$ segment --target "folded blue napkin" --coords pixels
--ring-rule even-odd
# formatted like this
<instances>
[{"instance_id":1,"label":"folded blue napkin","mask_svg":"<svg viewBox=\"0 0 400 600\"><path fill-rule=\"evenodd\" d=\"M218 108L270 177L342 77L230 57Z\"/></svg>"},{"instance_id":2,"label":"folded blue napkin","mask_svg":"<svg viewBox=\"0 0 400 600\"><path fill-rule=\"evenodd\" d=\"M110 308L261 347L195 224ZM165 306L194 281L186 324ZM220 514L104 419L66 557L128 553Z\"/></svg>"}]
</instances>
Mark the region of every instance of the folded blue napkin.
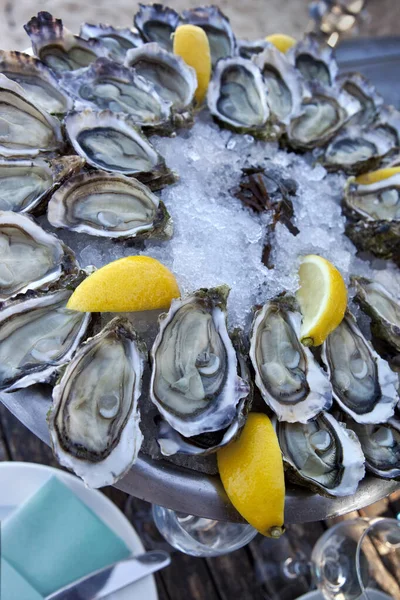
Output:
<instances>
[{"instance_id":1,"label":"folded blue napkin","mask_svg":"<svg viewBox=\"0 0 400 600\"><path fill-rule=\"evenodd\" d=\"M52 477L43 487L23 504L2 523L1 536L1 548L2 558L9 564L5 568L12 567L39 595L46 596L81 577L110 564L128 557L131 553L123 541L113 532L66 486L57 477ZM9 590L9 598L14 600L13 592ZM31 600L37 600L33 595ZM19 600L26 596L19 596Z\"/></svg>"}]
</instances>

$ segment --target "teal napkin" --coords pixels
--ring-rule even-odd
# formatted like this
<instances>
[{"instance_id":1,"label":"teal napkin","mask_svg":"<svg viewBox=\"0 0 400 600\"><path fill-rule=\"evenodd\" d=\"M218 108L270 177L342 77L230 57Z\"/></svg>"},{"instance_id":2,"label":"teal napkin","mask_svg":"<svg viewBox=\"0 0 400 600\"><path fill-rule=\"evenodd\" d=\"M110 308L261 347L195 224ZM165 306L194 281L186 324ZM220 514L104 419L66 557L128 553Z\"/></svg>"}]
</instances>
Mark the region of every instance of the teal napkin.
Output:
<instances>
[{"instance_id":1,"label":"teal napkin","mask_svg":"<svg viewBox=\"0 0 400 600\"><path fill-rule=\"evenodd\" d=\"M2 556L41 596L46 596L77 579L117 561L127 558L131 553L125 543L106 526L84 503L79 500L71 490L54 476L46 484L3 522L1 533L1 546Z\"/></svg>"},{"instance_id":2,"label":"teal napkin","mask_svg":"<svg viewBox=\"0 0 400 600\"><path fill-rule=\"evenodd\" d=\"M29 584L7 561L2 558L0 564L0 600L43 600L43 597L33 588Z\"/></svg>"}]
</instances>

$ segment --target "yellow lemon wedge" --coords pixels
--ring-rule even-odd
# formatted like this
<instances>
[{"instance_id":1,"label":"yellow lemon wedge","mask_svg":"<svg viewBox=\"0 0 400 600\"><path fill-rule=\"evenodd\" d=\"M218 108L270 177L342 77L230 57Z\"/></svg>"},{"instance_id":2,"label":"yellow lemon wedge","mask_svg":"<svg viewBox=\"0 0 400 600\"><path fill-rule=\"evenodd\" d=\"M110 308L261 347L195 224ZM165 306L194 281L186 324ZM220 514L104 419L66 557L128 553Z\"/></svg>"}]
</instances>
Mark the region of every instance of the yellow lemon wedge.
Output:
<instances>
[{"instance_id":1,"label":"yellow lemon wedge","mask_svg":"<svg viewBox=\"0 0 400 600\"><path fill-rule=\"evenodd\" d=\"M67 308L73 310L84 312L129 312L169 308L172 300L180 295L179 287L173 274L165 266L155 259L147 256L129 256L109 263L87 277L75 290L68 301Z\"/></svg>"},{"instance_id":2,"label":"yellow lemon wedge","mask_svg":"<svg viewBox=\"0 0 400 600\"><path fill-rule=\"evenodd\" d=\"M226 492L232 503L241 515L256 529L263 535L274 538L278 538L283 534L285 489L284 473L282 457L276 433L270 420L265 414L255 413L250 413L239 438L218 451L217 456L219 473Z\"/></svg>"},{"instance_id":3,"label":"yellow lemon wedge","mask_svg":"<svg viewBox=\"0 0 400 600\"><path fill-rule=\"evenodd\" d=\"M355 182L358 184L366 185L378 182L393 176L400 173L400 167L390 167L381 169L361 175L355 178Z\"/></svg>"},{"instance_id":4,"label":"yellow lemon wedge","mask_svg":"<svg viewBox=\"0 0 400 600\"><path fill-rule=\"evenodd\" d=\"M307 255L303 259L299 269L300 283L300 288L297 293L297 297L303 317L300 335L302 343L307 346L320 346L327 337L341 322L344 316L347 304L347 289L342 276L332 263L319 255Z\"/></svg>"},{"instance_id":5,"label":"yellow lemon wedge","mask_svg":"<svg viewBox=\"0 0 400 600\"><path fill-rule=\"evenodd\" d=\"M272 34L266 37L265 39L276 47L280 52L285 53L293 46L297 43L295 39L289 35L276 33L277 34Z\"/></svg>"},{"instance_id":6,"label":"yellow lemon wedge","mask_svg":"<svg viewBox=\"0 0 400 600\"><path fill-rule=\"evenodd\" d=\"M196 72L198 85L195 93L195 97L198 104L202 103L206 95L211 75L211 59L210 48L208 38L203 29L197 26L187 24L178 26L173 37L173 52L178 55L190 66L194 68Z\"/></svg>"}]
</instances>

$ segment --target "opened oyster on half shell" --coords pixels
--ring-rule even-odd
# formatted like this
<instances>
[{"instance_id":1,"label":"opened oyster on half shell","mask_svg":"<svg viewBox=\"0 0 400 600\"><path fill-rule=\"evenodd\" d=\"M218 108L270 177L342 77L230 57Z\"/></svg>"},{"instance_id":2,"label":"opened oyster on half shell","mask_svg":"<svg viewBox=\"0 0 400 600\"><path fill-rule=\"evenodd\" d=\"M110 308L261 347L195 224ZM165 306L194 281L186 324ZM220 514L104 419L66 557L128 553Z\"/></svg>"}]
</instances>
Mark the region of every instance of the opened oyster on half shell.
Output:
<instances>
[{"instance_id":1,"label":"opened oyster on half shell","mask_svg":"<svg viewBox=\"0 0 400 600\"><path fill-rule=\"evenodd\" d=\"M152 366L150 397L164 419L173 430L185 438L190 446L203 447L203 452L212 450L232 439L243 422L244 403L240 401L248 397L251 385L238 375L238 361L234 346L228 334L226 322L226 306L229 289L226 285L213 289L202 289L183 299L173 300L169 313L160 316L160 327L151 352ZM169 454L184 450L182 437L174 439L161 429L159 438L169 438L161 442L161 450Z\"/></svg>"},{"instance_id":2,"label":"opened oyster on half shell","mask_svg":"<svg viewBox=\"0 0 400 600\"><path fill-rule=\"evenodd\" d=\"M134 30L129 28L115 27L101 23L97 24L83 23L80 29L80 37L86 39L95 39L101 42L103 46L107 47L109 52L109 56L116 60L123 61L127 50L143 45L143 42L140 36Z\"/></svg>"},{"instance_id":3,"label":"opened oyster on half shell","mask_svg":"<svg viewBox=\"0 0 400 600\"><path fill-rule=\"evenodd\" d=\"M286 472L289 478L296 483L310 488L317 493L334 497L347 496L356 492L359 481L365 476L364 457L360 443L353 431L337 421L330 413L324 413L305 424L274 421L280 447L282 451Z\"/></svg>"},{"instance_id":4,"label":"opened oyster on half shell","mask_svg":"<svg viewBox=\"0 0 400 600\"><path fill-rule=\"evenodd\" d=\"M307 83L312 86L315 84L321 85L328 88L334 85L338 69L336 61L333 54L333 50L328 44L321 44L320 40L313 34L309 34L304 37L304 39L289 49L287 55L294 65L300 72Z\"/></svg>"},{"instance_id":5,"label":"opened oyster on half shell","mask_svg":"<svg viewBox=\"0 0 400 600\"><path fill-rule=\"evenodd\" d=\"M375 475L387 479L393 479L400 478L400 420L393 418L387 423L375 425L368 425L351 422L347 424L356 434L361 444L362 449L365 456L367 470L371 472Z\"/></svg>"},{"instance_id":6,"label":"opened oyster on half shell","mask_svg":"<svg viewBox=\"0 0 400 600\"><path fill-rule=\"evenodd\" d=\"M49 161L38 158L32 160L0 159L0 210L4 210L24 213L39 214L44 211L48 197L62 182L83 167L85 160L77 156L73 155L60 157Z\"/></svg>"},{"instance_id":7,"label":"opened oyster on half shell","mask_svg":"<svg viewBox=\"0 0 400 600\"><path fill-rule=\"evenodd\" d=\"M0 211L0 302L29 290L46 289L59 280L67 281L78 274L79 268L72 250L62 243L56 236L45 231L28 216L8 211Z\"/></svg>"},{"instance_id":8,"label":"opened oyster on half shell","mask_svg":"<svg viewBox=\"0 0 400 600\"><path fill-rule=\"evenodd\" d=\"M314 358L310 350L302 345L299 337L301 321L301 315L293 299L282 297L268 302L255 313L251 333L250 357L255 371L255 382L268 406L274 411L280 421L305 423L314 418L323 411L329 409L332 404L332 389L328 378Z\"/></svg>"},{"instance_id":9,"label":"opened oyster on half shell","mask_svg":"<svg viewBox=\"0 0 400 600\"><path fill-rule=\"evenodd\" d=\"M172 35L179 24L180 18L178 13L174 10L168 7L158 3L146 5L139 3L140 10L134 15L134 24L145 42L148 43L155 42L168 51L172 51Z\"/></svg>"},{"instance_id":10,"label":"opened oyster on half shell","mask_svg":"<svg viewBox=\"0 0 400 600\"><path fill-rule=\"evenodd\" d=\"M398 375L391 370L387 362L380 358L362 334L352 314L347 312L342 322L328 337L322 346L322 359L327 368L332 385L334 398L341 408L357 422L365 424L386 422L394 413L395 407L398 401Z\"/></svg>"},{"instance_id":11,"label":"opened oyster on half shell","mask_svg":"<svg viewBox=\"0 0 400 600\"><path fill-rule=\"evenodd\" d=\"M342 105L352 105L351 113L347 122L347 126L351 126L355 125L363 127L371 125L376 119L383 104L383 98L376 90L374 85L360 73L343 73L336 78L336 85L340 88L341 102Z\"/></svg>"},{"instance_id":12,"label":"opened oyster on half shell","mask_svg":"<svg viewBox=\"0 0 400 600\"><path fill-rule=\"evenodd\" d=\"M48 220L53 226L92 235L116 239L126 239L138 237L142 239L153 237L160 239L169 239L172 235L173 228L172 221L165 206L149 188L132 177L129 178L119 174L114 174L96 170L90 173L81 173L70 179L54 193L48 205Z\"/></svg>"},{"instance_id":13,"label":"opened oyster on half shell","mask_svg":"<svg viewBox=\"0 0 400 600\"><path fill-rule=\"evenodd\" d=\"M0 390L8 392L31 385L38 382L46 382L64 365L68 363L82 340L87 333L90 321L90 313L85 313L68 310L66 304L72 294L72 290L62 289L50 294L37 293L19 300L8 302L0 311Z\"/></svg>"},{"instance_id":14,"label":"opened oyster on half shell","mask_svg":"<svg viewBox=\"0 0 400 600\"><path fill-rule=\"evenodd\" d=\"M53 451L62 465L74 471L89 487L96 488L113 484L125 474L136 460L143 438L139 425L140 417L138 402L141 392L143 367L147 352L128 319L116 317L101 332L83 344L65 370L63 375L53 391L53 406L48 418Z\"/></svg>"}]
</instances>

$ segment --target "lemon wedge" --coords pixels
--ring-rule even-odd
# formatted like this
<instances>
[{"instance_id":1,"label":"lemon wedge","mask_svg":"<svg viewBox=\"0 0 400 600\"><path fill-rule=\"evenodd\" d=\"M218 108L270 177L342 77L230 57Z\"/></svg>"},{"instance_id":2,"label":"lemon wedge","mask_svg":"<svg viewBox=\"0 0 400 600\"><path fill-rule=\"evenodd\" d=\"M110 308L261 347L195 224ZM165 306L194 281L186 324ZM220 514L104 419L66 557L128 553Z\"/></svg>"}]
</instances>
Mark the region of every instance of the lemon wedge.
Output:
<instances>
[{"instance_id":1,"label":"lemon wedge","mask_svg":"<svg viewBox=\"0 0 400 600\"><path fill-rule=\"evenodd\" d=\"M255 413L250 413L239 438L227 446L220 449L217 454L218 466L221 479L226 492L232 503L241 515L256 529L262 534L268 537L277 538L283 533L285 489L284 472L281 452L276 434L270 419L265 414Z\"/></svg>"},{"instance_id":2,"label":"lemon wedge","mask_svg":"<svg viewBox=\"0 0 400 600\"><path fill-rule=\"evenodd\" d=\"M202 103L206 95L211 74L211 59L210 48L208 38L203 29L197 26L187 24L178 26L173 37L173 52L178 55L190 66L194 68L196 72L198 85L195 93L195 97L198 104Z\"/></svg>"},{"instance_id":3,"label":"lemon wedge","mask_svg":"<svg viewBox=\"0 0 400 600\"><path fill-rule=\"evenodd\" d=\"M366 185L378 182L393 176L400 173L400 167L390 167L381 169L361 175L355 178L355 182L358 184Z\"/></svg>"},{"instance_id":4,"label":"lemon wedge","mask_svg":"<svg viewBox=\"0 0 400 600\"><path fill-rule=\"evenodd\" d=\"M109 263L87 277L76 289L68 301L67 308L73 310L84 312L128 312L161 309L169 309L172 299L180 296L179 288L175 278L168 268L155 259L147 256L129 256Z\"/></svg>"},{"instance_id":5,"label":"lemon wedge","mask_svg":"<svg viewBox=\"0 0 400 600\"><path fill-rule=\"evenodd\" d=\"M280 52L285 53L293 46L297 43L295 39L289 35L276 33L277 34L272 34L266 37L265 39L276 47Z\"/></svg>"},{"instance_id":6,"label":"lemon wedge","mask_svg":"<svg viewBox=\"0 0 400 600\"><path fill-rule=\"evenodd\" d=\"M344 316L347 304L347 291L345 283L340 273L331 262L318 255L307 255L303 259L299 269L300 283L300 288L297 295L303 317L300 335L302 343L307 346L320 346L327 337L341 322Z\"/></svg>"}]
</instances>

